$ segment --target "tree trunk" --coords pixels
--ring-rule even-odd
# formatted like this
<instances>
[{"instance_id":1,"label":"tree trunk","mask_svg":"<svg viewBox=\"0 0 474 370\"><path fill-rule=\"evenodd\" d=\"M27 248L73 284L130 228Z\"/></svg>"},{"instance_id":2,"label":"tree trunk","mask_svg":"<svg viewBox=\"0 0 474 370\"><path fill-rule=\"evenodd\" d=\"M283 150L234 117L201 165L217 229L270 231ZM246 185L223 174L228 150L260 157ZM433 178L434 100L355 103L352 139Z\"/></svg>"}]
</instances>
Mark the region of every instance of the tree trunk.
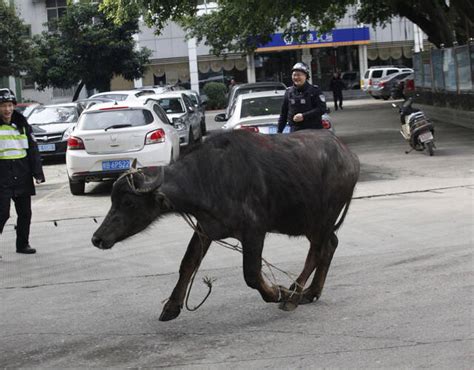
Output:
<instances>
[{"instance_id":1,"label":"tree trunk","mask_svg":"<svg viewBox=\"0 0 474 370\"><path fill-rule=\"evenodd\" d=\"M421 8L418 9L414 7L411 1L402 0L394 2L394 9L400 16L405 17L420 27L427 36L429 41L438 47L444 44L444 46L452 46L455 40L453 20L449 13L449 9L443 1L439 0L423 0L420 2Z\"/></svg>"},{"instance_id":2,"label":"tree trunk","mask_svg":"<svg viewBox=\"0 0 474 370\"><path fill-rule=\"evenodd\" d=\"M72 100L73 102L77 100L81 91L84 86L84 82L82 81L81 81L75 90Z\"/></svg>"}]
</instances>

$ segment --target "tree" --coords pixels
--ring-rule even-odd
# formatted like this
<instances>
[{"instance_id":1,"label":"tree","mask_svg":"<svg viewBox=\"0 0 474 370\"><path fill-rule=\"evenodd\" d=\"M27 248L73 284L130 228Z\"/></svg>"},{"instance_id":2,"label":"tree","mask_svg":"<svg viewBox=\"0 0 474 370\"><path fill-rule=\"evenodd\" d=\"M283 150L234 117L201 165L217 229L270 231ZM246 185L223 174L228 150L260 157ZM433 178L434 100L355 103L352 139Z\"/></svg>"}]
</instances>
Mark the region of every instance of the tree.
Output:
<instances>
[{"instance_id":1,"label":"tree","mask_svg":"<svg viewBox=\"0 0 474 370\"><path fill-rule=\"evenodd\" d=\"M30 57L30 40L27 35L27 27L16 14L14 7L7 4L7 2L0 0L0 77L15 76L19 76L21 72L26 70Z\"/></svg>"},{"instance_id":2,"label":"tree","mask_svg":"<svg viewBox=\"0 0 474 370\"><path fill-rule=\"evenodd\" d=\"M474 4L472 1L460 0L419 0L415 1L405 0L386 0L382 1L374 0L362 0L360 9L357 14L359 20L370 24L385 23L394 16L398 16L405 17L420 27L427 35L429 41L438 47L445 46L453 46L454 42L461 44L466 43L470 37L474 36Z\"/></svg>"},{"instance_id":3,"label":"tree","mask_svg":"<svg viewBox=\"0 0 474 370\"><path fill-rule=\"evenodd\" d=\"M110 90L110 82L114 75L121 75L128 80L133 80L142 76L149 61L150 51L146 49L136 50L133 35L138 32L138 17L129 20L118 25L108 20L95 4L84 3L68 6L66 13L50 27L55 31L44 32L39 36L34 38L34 44L35 60L34 67L30 69L31 76L41 90L47 87L68 88L78 85L73 101L77 96L84 84L89 90L94 88L103 91Z\"/></svg>"},{"instance_id":4,"label":"tree","mask_svg":"<svg viewBox=\"0 0 474 370\"><path fill-rule=\"evenodd\" d=\"M151 0L104 0L103 7L116 22L126 19L127 9L143 13L149 26L155 26L159 32L168 19L179 21L190 31L190 35L210 46L215 55L227 51L253 51L260 44L269 42L271 34L283 29L285 33L300 37L304 40L305 32L310 28L325 32L334 27L336 22L344 16L350 6L358 7L356 17L358 21L370 24L386 24L394 16L406 17L421 28L428 36L429 41L438 47L442 45L451 46L454 42L465 43L473 34L474 5L472 1L458 0L323 0L316 1L300 0L287 1L279 0L218 0L218 10L196 17L196 1L190 0L161 1Z\"/></svg>"}]
</instances>

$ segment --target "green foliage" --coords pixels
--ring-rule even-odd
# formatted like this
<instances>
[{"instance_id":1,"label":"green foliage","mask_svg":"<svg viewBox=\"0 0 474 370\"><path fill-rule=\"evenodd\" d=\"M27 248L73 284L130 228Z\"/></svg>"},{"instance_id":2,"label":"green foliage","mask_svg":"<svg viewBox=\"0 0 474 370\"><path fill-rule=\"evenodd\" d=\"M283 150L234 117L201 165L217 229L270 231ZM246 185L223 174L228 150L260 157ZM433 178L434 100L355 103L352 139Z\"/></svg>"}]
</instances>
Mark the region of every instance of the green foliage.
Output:
<instances>
[{"instance_id":1,"label":"green foliage","mask_svg":"<svg viewBox=\"0 0 474 370\"><path fill-rule=\"evenodd\" d=\"M226 97L227 89L224 83L214 82L210 82L204 85L203 92L207 95L208 99L207 104L207 109L220 109L225 108L226 102Z\"/></svg>"},{"instance_id":2,"label":"green foliage","mask_svg":"<svg viewBox=\"0 0 474 370\"><path fill-rule=\"evenodd\" d=\"M22 71L26 70L30 57L30 40L27 36L27 27L15 13L15 9L6 2L2 0L0 0L0 77L15 76L19 76Z\"/></svg>"},{"instance_id":3,"label":"green foliage","mask_svg":"<svg viewBox=\"0 0 474 370\"><path fill-rule=\"evenodd\" d=\"M34 38L35 65L30 70L31 75L41 90L49 86L61 88L68 88L83 82L89 90L95 88L101 91L110 90L110 82L114 75L122 75L125 79L130 80L141 77L149 60L150 51L146 49L136 51L133 36L138 30L138 19L131 19L119 25L105 17L104 13L100 12L96 4L81 3L68 6L66 14L53 24L56 31L45 32Z\"/></svg>"},{"instance_id":4,"label":"green foliage","mask_svg":"<svg viewBox=\"0 0 474 370\"><path fill-rule=\"evenodd\" d=\"M334 27L335 23L345 15L350 7L357 10L356 19L360 22L375 25L388 23L393 16L405 17L417 25L427 34L430 41L439 47L442 43L448 46L452 45L456 38L459 43L463 43L472 36L474 7L473 1L459 0L377 0L320 0L316 1L300 0L217 0L218 9L197 17L196 0L104 0L103 7L114 21L120 22L127 18L127 14L141 13L149 26L156 27L158 33L170 19L178 22L186 28L189 37L194 37L210 47L212 52L218 55L229 51L246 52L253 51L260 44L268 42L271 34L282 31L286 34L304 39L305 33L308 29L316 29L323 33Z\"/></svg>"}]
</instances>

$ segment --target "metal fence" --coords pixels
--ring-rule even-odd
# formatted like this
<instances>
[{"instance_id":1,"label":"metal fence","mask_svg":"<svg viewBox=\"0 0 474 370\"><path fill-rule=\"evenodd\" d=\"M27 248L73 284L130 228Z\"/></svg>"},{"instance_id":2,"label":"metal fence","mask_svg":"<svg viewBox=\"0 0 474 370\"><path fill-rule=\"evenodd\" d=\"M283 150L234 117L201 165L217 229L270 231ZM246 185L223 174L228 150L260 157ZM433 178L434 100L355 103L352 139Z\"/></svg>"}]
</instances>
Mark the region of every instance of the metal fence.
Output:
<instances>
[{"instance_id":1,"label":"metal fence","mask_svg":"<svg viewBox=\"0 0 474 370\"><path fill-rule=\"evenodd\" d=\"M415 87L434 92L445 92L461 94L470 93L474 93L473 89L474 83L474 42L471 42L467 45L441 49L434 49L413 54L413 65L415 72Z\"/></svg>"}]
</instances>

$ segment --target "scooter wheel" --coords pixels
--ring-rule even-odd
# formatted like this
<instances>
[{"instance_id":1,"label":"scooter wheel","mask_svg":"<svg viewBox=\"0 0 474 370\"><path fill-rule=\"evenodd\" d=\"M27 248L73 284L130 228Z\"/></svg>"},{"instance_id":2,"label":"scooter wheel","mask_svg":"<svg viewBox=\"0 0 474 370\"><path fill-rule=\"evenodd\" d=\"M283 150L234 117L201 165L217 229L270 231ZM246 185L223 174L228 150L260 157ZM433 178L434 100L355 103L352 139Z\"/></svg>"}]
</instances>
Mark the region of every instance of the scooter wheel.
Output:
<instances>
[{"instance_id":1,"label":"scooter wheel","mask_svg":"<svg viewBox=\"0 0 474 370\"><path fill-rule=\"evenodd\" d=\"M431 142L426 143L426 146L428 150L429 155L432 156L434 155L434 146L433 142L429 141Z\"/></svg>"}]
</instances>

